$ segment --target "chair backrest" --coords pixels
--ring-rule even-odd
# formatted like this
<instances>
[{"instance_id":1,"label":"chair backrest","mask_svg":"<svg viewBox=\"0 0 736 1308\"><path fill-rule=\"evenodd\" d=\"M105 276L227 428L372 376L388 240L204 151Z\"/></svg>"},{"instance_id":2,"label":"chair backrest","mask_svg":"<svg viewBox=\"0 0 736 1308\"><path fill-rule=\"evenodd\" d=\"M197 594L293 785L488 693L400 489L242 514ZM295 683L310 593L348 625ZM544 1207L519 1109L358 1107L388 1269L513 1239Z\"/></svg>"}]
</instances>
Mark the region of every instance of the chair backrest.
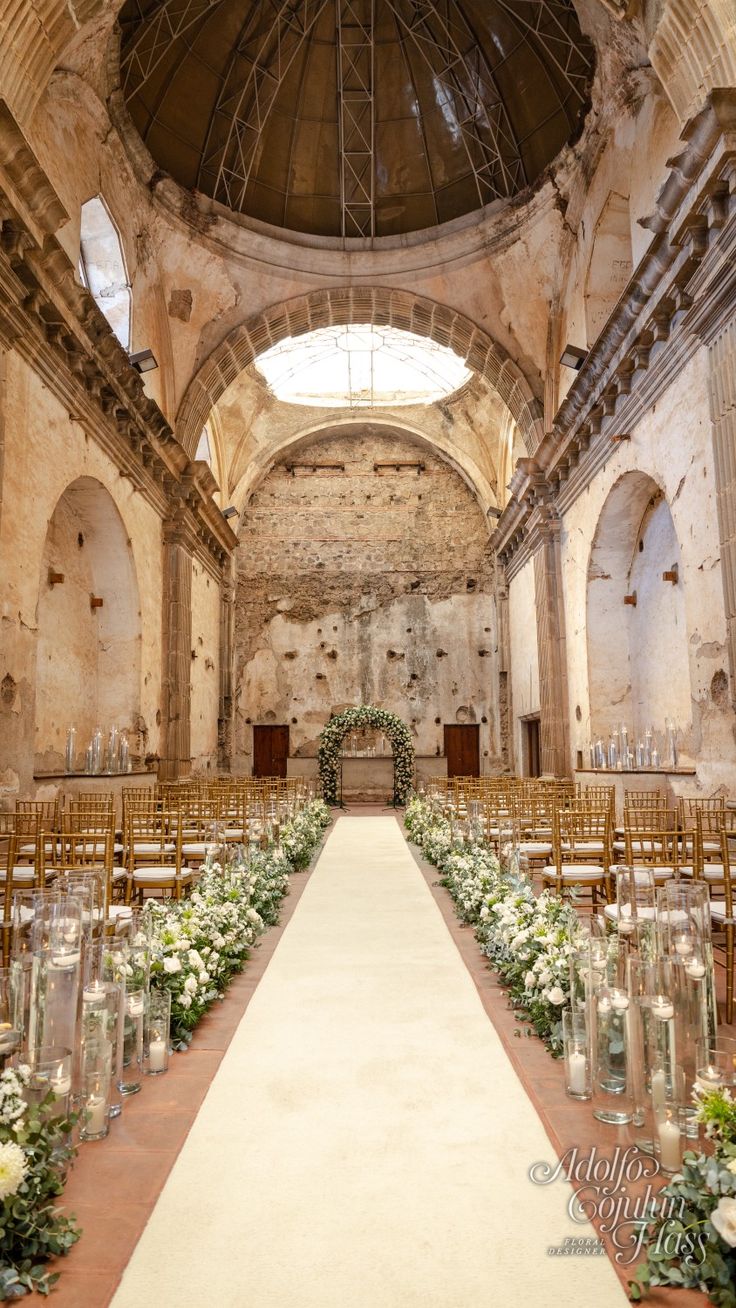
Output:
<instances>
[{"instance_id":1,"label":"chair backrest","mask_svg":"<svg viewBox=\"0 0 736 1308\"><path fill-rule=\"evenodd\" d=\"M680 861L679 831L654 826L649 829L637 829L627 828L625 832L625 862L631 866L658 867L669 867L676 871Z\"/></svg>"},{"instance_id":2,"label":"chair backrest","mask_svg":"<svg viewBox=\"0 0 736 1308\"><path fill-rule=\"evenodd\" d=\"M624 788L624 810L632 809L653 809L668 808L668 801L667 796L664 792L657 789L651 790L637 790Z\"/></svg>"},{"instance_id":3,"label":"chair backrest","mask_svg":"<svg viewBox=\"0 0 736 1308\"><path fill-rule=\"evenodd\" d=\"M643 808L625 808L624 813L624 828L633 831L667 831L677 829L677 811L662 807L645 807Z\"/></svg>"}]
</instances>

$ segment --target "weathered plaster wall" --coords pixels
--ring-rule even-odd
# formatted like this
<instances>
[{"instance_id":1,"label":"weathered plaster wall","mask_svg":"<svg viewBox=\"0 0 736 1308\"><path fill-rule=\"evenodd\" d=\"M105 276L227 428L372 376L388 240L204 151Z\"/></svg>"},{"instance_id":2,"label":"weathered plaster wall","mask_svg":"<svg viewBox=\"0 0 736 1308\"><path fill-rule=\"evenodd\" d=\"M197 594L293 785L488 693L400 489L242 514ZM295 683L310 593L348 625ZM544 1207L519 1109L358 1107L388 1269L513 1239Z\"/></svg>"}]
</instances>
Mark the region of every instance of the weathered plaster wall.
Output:
<instances>
[{"instance_id":1,"label":"weathered plaster wall","mask_svg":"<svg viewBox=\"0 0 736 1308\"><path fill-rule=\"evenodd\" d=\"M129 538L140 606L140 686L137 693L140 719L117 724L140 728L136 743L142 752L158 752L159 736L157 717L160 705L161 671L161 529L159 516L84 433L33 372L12 352L7 358L4 410L3 512L0 521L1 598L0 623L0 726L3 748L0 764L0 784L4 790L28 792L32 785L34 753L54 749L54 740L35 742L36 676L40 589L48 584L45 554L48 526L61 495L79 477L90 477L103 486L116 506ZM55 680L59 697L53 714L63 733L83 715L88 685L61 670Z\"/></svg>"},{"instance_id":2,"label":"weathered plaster wall","mask_svg":"<svg viewBox=\"0 0 736 1308\"><path fill-rule=\"evenodd\" d=\"M193 564L192 591L192 671L191 694L191 752L193 773L214 770L217 764L219 686L220 589L217 583L195 559Z\"/></svg>"},{"instance_id":3,"label":"weathered plaster wall","mask_svg":"<svg viewBox=\"0 0 736 1308\"><path fill-rule=\"evenodd\" d=\"M236 768L249 768L252 743L251 721L290 723L292 753L315 754L320 730L336 706L364 700L393 710L411 723L418 754L435 754L442 746L442 722L480 722L483 765L490 768L499 756L494 572L483 515L458 474L400 433L390 434L366 425L361 434L329 437L299 450L294 476L278 463L254 494L242 521L236 606ZM421 462L426 470L374 470L374 463ZM345 464L345 471L310 472L313 465Z\"/></svg>"},{"instance_id":4,"label":"weathered plaster wall","mask_svg":"<svg viewBox=\"0 0 736 1308\"><path fill-rule=\"evenodd\" d=\"M695 355L680 377L637 426L630 441L620 444L601 473L563 517L562 554L570 695L572 762L578 749L585 754L591 730L586 612L591 543L609 492L626 473L635 470L645 473L660 487L669 506L681 553L680 586L682 590L690 685L690 717L680 724L682 757L692 759L698 768L694 785L708 793L722 785L733 789L735 784L733 716L729 706L725 626L708 394L708 364L703 350ZM644 661L647 694L657 698L645 716L659 714L671 698L672 628L661 631L655 618L649 631L638 633L637 659ZM610 631L610 641L624 639L624 607L622 602L620 629ZM590 657L606 661L606 645L599 640ZM610 722L620 719L619 707L611 702ZM660 572L669 568L672 559L664 556ZM653 725L661 731L661 719Z\"/></svg>"},{"instance_id":5,"label":"weathered plaster wall","mask_svg":"<svg viewBox=\"0 0 736 1308\"><path fill-rule=\"evenodd\" d=\"M537 641L537 615L536 611L534 563L531 559L513 579L509 586L509 628L511 663L511 688L513 729L514 768L519 774L523 769L524 759L522 718L540 712L538 645Z\"/></svg>"}]
</instances>

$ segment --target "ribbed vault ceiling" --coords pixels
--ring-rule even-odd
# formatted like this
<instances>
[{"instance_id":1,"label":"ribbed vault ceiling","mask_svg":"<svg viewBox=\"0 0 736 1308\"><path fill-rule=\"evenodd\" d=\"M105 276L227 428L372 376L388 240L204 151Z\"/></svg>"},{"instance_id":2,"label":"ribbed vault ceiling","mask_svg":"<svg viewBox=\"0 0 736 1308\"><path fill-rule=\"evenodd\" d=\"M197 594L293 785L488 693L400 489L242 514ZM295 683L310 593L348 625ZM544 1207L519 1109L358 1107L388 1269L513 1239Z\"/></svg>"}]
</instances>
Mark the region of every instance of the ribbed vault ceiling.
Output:
<instances>
[{"instance_id":1,"label":"ribbed vault ceiling","mask_svg":"<svg viewBox=\"0 0 736 1308\"><path fill-rule=\"evenodd\" d=\"M593 48L581 32L572 0L265 0L128 0L121 14L123 87L131 116L155 161L185 187L194 188L235 211L288 230L327 236L362 237L393 235L426 229L516 194L534 182L578 128L587 103L594 62Z\"/></svg>"}]
</instances>

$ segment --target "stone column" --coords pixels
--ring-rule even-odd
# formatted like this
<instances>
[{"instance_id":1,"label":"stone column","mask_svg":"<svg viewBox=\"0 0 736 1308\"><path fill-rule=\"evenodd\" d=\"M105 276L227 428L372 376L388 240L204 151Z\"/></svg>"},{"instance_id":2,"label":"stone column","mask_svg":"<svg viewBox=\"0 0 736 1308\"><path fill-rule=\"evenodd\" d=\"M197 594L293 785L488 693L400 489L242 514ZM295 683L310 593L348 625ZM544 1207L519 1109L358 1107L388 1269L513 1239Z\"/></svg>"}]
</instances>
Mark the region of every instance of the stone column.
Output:
<instances>
[{"instance_id":1,"label":"stone column","mask_svg":"<svg viewBox=\"0 0 736 1308\"><path fill-rule=\"evenodd\" d=\"M560 521L551 511L547 510L539 527L541 542L534 557L541 724L541 772L563 777L570 774L570 752L565 619L562 598L562 577L560 551Z\"/></svg>"},{"instance_id":2,"label":"stone column","mask_svg":"<svg viewBox=\"0 0 736 1308\"><path fill-rule=\"evenodd\" d=\"M192 544L188 532L177 515L165 520L163 531L163 622L162 735L159 774L161 779L175 779L189 774L191 766L190 723L191 699L191 643Z\"/></svg>"},{"instance_id":3,"label":"stone column","mask_svg":"<svg viewBox=\"0 0 736 1308\"><path fill-rule=\"evenodd\" d=\"M499 580L497 584L496 596L498 635L499 714L499 750L504 766L514 771L514 755L512 698L509 615L509 602L508 587Z\"/></svg>"},{"instance_id":4,"label":"stone column","mask_svg":"<svg viewBox=\"0 0 736 1308\"><path fill-rule=\"evenodd\" d=\"M723 582L730 679L731 702L736 708L736 317L709 342L710 378L710 400L722 576Z\"/></svg>"},{"instance_id":5,"label":"stone column","mask_svg":"<svg viewBox=\"0 0 736 1308\"><path fill-rule=\"evenodd\" d=\"M234 612L236 585L232 575L232 561L227 562L221 584L220 627L220 685L218 727L218 763L220 768L226 771L230 770L232 765L233 699L234 619Z\"/></svg>"}]
</instances>

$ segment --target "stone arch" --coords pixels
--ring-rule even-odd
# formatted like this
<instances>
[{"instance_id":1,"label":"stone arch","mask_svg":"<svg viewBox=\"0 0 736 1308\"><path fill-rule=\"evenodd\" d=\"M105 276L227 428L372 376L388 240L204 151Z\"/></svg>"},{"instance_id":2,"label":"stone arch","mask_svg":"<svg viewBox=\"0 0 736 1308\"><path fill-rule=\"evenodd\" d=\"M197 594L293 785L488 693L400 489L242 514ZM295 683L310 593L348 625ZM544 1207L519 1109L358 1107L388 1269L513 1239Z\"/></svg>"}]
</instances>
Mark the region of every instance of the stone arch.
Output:
<instances>
[{"instance_id":1,"label":"stone arch","mask_svg":"<svg viewBox=\"0 0 736 1308\"><path fill-rule=\"evenodd\" d=\"M660 737L660 751L666 718L671 717L683 731L692 717L691 686L680 547L670 507L659 484L643 471L629 471L614 484L601 509L590 552L587 585L587 645L591 736L606 739L613 726L625 721L630 733L641 732L651 723ZM677 574L676 584L663 579L664 572ZM637 599L625 604L625 596Z\"/></svg>"},{"instance_id":2,"label":"stone arch","mask_svg":"<svg viewBox=\"0 0 736 1308\"><path fill-rule=\"evenodd\" d=\"M409 331L451 348L467 360L468 367L483 377L502 397L522 433L528 454L533 454L543 434L543 406L530 387L520 368L492 338L465 316L448 307L408 291L361 286L342 288L327 288L280 303L233 329L206 359L186 390L177 418L177 437L191 455L212 409L237 376L267 348L291 336L299 336L325 326L367 323L391 326Z\"/></svg>"},{"instance_id":3,"label":"stone arch","mask_svg":"<svg viewBox=\"0 0 736 1308\"><path fill-rule=\"evenodd\" d=\"M137 577L129 536L112 496L97 479L85 475L70 483L59 498L50 519L43 552L37 611L37 662L35 727L37 768L48 772L63 766L65 737L69 725L77 726L77 750L82 753L94 728L99 725L103 731L114 725L131 733L131 751L135 750L141 695L141 618ZM93 606L93 598L103 602Z\"/></svg>"},{"instance_id":4,"label":"stone arch","mask_svg":"<svg viewBox=\"0 0 736 1308\"><path fill-rule=\"evenodd\" d=\"M371 413L370 418L363 420L353 414L327 422L323 418L286 436L276 444L258 450L253 458L248 461L247 470L232 490L232 501L241 512L252 493L286 451L293 450L322 437L338 434L349 434L352 428L359 430L368 423L372 428L383 428L406 436L442 459L460 476L478 502L484 513L501 506L491 484L474 461L446 442L441 445L435 436L431 437L413 424L399 419L393 414L384 417Z\"/></svg>"},{"instance_id":5,"label":"stone arch","mask_svg":"<svg viewBox=\"0 0 736 1308\"><path fill-rule=\"evenodd\" d=\"M664 0L661 16L649 48L651 62L680 121L684 123L701 108L708 93L714 88L736 85L736 18L732 0L702 0L695 5L692 0Z\"/></svg>"},{"instance_id":6,"label":"stone arch","mask_svg":"<svg viewBox=\"0 0 736 1308\"><path fill-rule=\"evenodd\" d=\"M633 265L629 201L628 197L611 190L601 211L595 228L586 278L584 296L587 344L590 349L600 334L631 276Z\"/></svg>"}]
</instances>

